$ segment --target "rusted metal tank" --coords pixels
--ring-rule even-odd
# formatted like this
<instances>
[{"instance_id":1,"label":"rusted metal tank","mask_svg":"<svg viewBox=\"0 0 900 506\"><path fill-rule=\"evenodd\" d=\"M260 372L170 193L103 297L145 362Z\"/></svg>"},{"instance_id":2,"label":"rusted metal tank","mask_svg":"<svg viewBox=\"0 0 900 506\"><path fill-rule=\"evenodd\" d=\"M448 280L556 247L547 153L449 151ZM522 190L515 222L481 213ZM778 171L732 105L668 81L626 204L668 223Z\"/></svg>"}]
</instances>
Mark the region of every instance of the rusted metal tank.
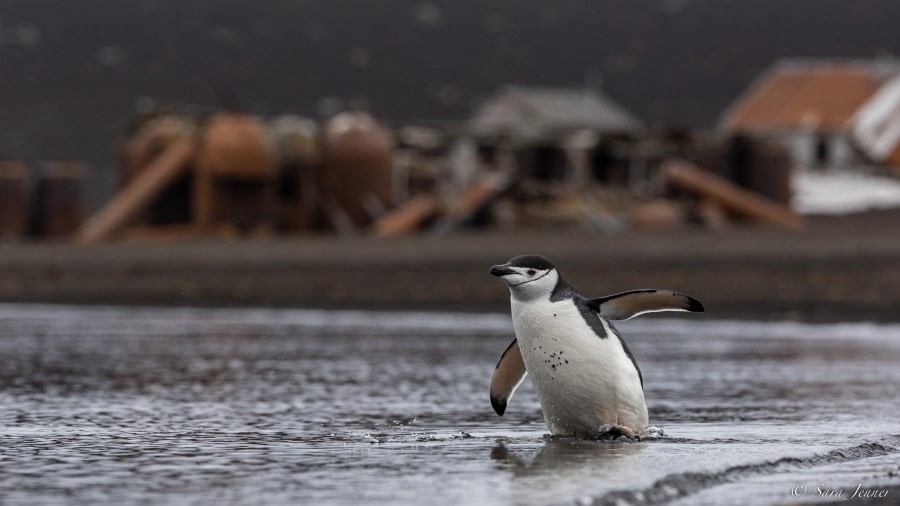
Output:
<instances>
[{"instance_id":1,"label":"rusted metal tank","mask_svg":"<svg viewBox=\"0 0 900 506\"><path fill-rule=\"evenodd\" d=\"M264 125L254 116L232 113L222 113L211 118L201 132L196 160L196 175L194 191L194 220L200 228L207 229L219 223L230 225L247 232L274 226L277 202L275 183L278 172L278 160L274 143Z\"/></svg>"},{"instance_id":2,"label":"rusted metal tank","mask_svg":"<svg viewBox=\"0 0 900 506\"><path fill-rule=\"evenodd\" d=\"M0 160L0 240L7 238L17 238L22 237L26 234L27 228L28 202L28 190L27 186L28 170L27 166L23 161L7 160Z\"/></svg>"},{"instance_id":3,"label":"rusted metal tank","mask_svg":"<svg viewBox=\"0 0 900 506\"><path fill-rule=\"evenodd\" d=\"M137 176L150 168L153 162L176 141L192 137L196 131L196 124L193 117L176 112L161 112L153 116L141 119L125 141L120 152L119 187L124 188ZM192 177L186 172L162 189L136 218L134 222L151 225L186 224L191 218Z\"/></svg>"},{"instance_id":4,"label":"rusted metal tank","mask_svg":"<svg viewBox=\"0 0 900 506\"><path fill-rule=\"evenodd\" d=\"M369 114L361 112L346 112L334 116L325 126L323 137L323 169L321 179L323 205L332 212L342 212L357 226L367 225L378 213L378 208L387 209L391 202L392 173L394 138L390 131Z\"/></svg>"},{"instance_id":5,"label":"rusted metal tank","mask_svg":"<svg viewBox=\"0 0 900 506\"><path fill-rule=\"evenodd\" d=\"M37 179L32 207L30 231L33 235L48 238L64 238L76 232L84 219L86 211L86 181L88 169L84 163L75 161L52 161L44 164Z\"/></svg>"},{"instance_id":6,"label":"rusted metal tank","mask_svg":"<svg viewBox=\"0 0 900 506\"><path fill-rule=\"evenodd\" d=\"M269 125L270 132L275 141L279 159L282 166L295 164L312 165L318 163L321 154L319 133L319 127L314 120L295 115L283 115L274 119Z\"/></svg>"},{"instance_id":7,"label":"rusted metal tank","mask_svg":"<svg viewBox=\"0 0 900 506\"><path fill-rule=\"evenodd\" d=\"M211 118L204 127L201 135L197 163L197 169L218 176L255 179L275 177L278 163L274 144L265 127L255 116L235 113L222 113Z\"/></svg>"},{"instance_id":8,"label":"rusted metal tank","mask_svg":"<svg viewBox=\"0 0 900 506\"><path fill-rule=\"evenodd\" d=\"M321 141L319 127L314 120L295 115L281 115L269 123L270 132L276 143L279 161L278 190L279 207L278 214L278 226L280 230L287 232L310 231L314 226L318 194L316 179L321 160Z\"/></svg>"}]
</instances>

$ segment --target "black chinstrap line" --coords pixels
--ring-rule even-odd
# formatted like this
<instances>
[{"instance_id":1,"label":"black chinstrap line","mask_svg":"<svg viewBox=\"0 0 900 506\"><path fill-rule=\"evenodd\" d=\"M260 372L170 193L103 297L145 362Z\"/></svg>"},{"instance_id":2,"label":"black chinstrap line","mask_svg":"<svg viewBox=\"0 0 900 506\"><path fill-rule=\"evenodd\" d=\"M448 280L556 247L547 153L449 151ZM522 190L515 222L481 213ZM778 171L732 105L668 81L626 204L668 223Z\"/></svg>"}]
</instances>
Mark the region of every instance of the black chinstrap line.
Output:
<instances>
[{"instance_id":1,"label":"black chinstrap line","mask_svg":"<svg viewBox=\"0 0 900 506\"><path fill-rule=\"evenodd\" d=\"M513 285L508 285L511 287L521 286L521 285L536 281L545 277L553 270L548 270L545 274L537 278Z\"/></svg>"}]
</instances>

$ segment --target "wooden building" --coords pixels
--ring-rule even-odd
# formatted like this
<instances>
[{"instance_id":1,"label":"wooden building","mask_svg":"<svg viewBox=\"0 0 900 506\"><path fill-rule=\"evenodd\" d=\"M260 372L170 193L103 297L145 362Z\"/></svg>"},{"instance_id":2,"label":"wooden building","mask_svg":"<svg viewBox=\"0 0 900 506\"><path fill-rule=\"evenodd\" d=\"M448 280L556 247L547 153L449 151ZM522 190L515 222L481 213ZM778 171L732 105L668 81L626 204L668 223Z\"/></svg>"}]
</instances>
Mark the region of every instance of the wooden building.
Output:
<instances>
[{"instance_id":1,"label":"wooden building","mask_svg":"<svg viewBox=\"0 0 900 506\"><path fill-rule=\"evenodd\" d=\"M900 107L900 62L890 59L862 60L806 59L786 59L778 61L765 71L736 98L720 117L719 127L732 132L764 135L778 139L789 149L796 164L801 167L837 168L887 162L900 142L900 115L894 114Z\"/></svg>"}]
</instances>

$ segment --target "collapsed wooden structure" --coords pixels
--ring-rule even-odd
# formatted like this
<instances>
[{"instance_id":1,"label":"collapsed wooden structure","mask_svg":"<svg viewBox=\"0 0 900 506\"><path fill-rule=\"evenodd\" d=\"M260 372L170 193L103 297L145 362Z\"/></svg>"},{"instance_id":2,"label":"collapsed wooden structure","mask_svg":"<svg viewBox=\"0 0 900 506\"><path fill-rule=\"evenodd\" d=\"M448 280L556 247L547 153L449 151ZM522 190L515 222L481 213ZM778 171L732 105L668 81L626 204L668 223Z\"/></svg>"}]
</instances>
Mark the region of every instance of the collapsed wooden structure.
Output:
<instances>
[{"instance_id":1,"label":"collapsed wooden structure","mask_svg":"<svg viewBox=\"0 0 900 506\"><path fill-rule=\"evenodd\" d=\"M759 223L779 226L794 229L801 229L803 225L802 219L787 207L703 169L687 161L673 159L665 161L662 167L663 176L667 184L692 192L705 201L706 205L718 206L725 212L733 213Z\"/></svg>"}]
</instances>

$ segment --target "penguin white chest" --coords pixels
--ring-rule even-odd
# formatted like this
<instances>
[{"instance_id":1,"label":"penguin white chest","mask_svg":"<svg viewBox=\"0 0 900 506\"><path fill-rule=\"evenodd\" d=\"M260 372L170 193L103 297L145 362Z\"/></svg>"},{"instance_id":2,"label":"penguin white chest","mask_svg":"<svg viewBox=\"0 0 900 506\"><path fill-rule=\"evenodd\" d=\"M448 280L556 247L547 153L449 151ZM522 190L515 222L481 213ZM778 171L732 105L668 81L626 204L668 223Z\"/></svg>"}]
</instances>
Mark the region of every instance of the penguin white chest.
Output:
<instances>
[{"instance_id":1,"label":"penguin white chest","mask_svg":"<svg viewBox=\"0 0 900 506\"><path fill-rule=\"evenodd\" d=\"M511 306L513 323L526 368L535 388L547 424L554 435L595 435L603 425L621 425L639 431L648 426L647 411L639 373L624 349L613 328L601 319L597 319L605 335L600 335L590 326L573 300L566 299L555 302L545 299L520 301L513 298Z\"/></svg>"}]
</instances>

